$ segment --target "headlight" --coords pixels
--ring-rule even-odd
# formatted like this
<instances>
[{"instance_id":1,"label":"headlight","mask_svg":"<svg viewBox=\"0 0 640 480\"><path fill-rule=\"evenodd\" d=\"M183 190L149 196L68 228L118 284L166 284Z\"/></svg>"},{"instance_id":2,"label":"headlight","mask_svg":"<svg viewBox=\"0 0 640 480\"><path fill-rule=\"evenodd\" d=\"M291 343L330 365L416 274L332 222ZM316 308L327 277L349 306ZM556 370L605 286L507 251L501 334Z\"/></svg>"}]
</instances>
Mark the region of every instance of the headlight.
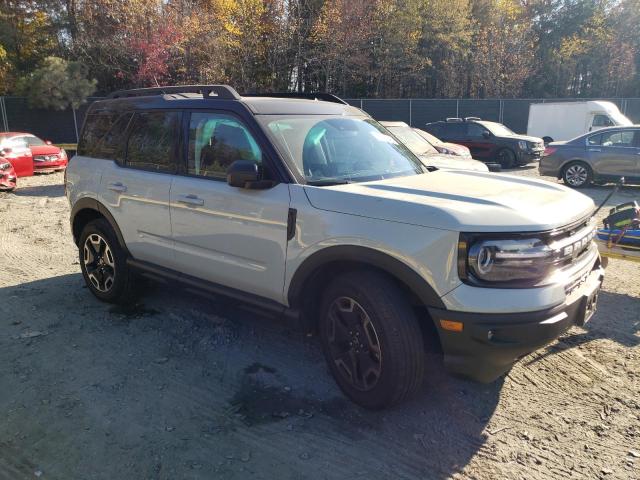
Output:
<instances>
[{"instance_id":1,"label":"headlight","mask_svg":"<svg viewBox=\"0 0 640 480\"><path fill-rule=\"evenodd\" d=\"M521 150L527 150L528 148L528 142L526 141L520 141L519 140L518 145Z\"/></svg>"},{"instance_id":2,"label":"headlight","mask_svg":"<svg viewBox=\"0 0 640 480\"><path fill-rule=\"evenodd\" d=\"M6 163L0 163L0 170L5 170L10 168L11 166L12 165L8 162L4 162Z\"/></svg>"},{"instance_id":3,"label":"headlight","mask_svg":"<svg viewBox=\"0 0 640 480\"><path fill-rule=\"evenodd\" d=\"M589 222L580 231L571 236L560 238L554 238L546 234L526 236L514 236L510 238L505 235L467 234L461 234L459 243L458 270L460 278L465 282L479 286L497 286L506 284L514 288L524 288L542 285L553 281L554 273L560 268L570 263L589 248L595 235L595 228L593 222Z\"/></svg>"}]
</instances>

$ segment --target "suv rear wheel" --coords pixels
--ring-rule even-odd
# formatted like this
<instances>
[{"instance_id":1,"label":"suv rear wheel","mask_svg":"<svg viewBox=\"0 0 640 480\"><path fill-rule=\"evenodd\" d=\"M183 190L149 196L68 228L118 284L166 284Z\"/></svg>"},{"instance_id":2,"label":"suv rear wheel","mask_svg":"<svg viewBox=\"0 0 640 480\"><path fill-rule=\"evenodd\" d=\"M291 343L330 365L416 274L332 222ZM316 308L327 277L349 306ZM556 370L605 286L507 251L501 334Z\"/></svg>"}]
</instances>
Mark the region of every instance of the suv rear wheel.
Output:
<instances>
[{"instance_id":1,"label":"suv rear wheel","mask_svg":"<svg viewBox=\"0 0 640 480\"><path fill-rule=\"evenodd\" d=\"M126 263L127 255L125 251L120 245L110 224L105 219L98 219L90 222L83 228L79 241L79 258L83 276L88 287L95 296L100 300L112 303L126 303L133 299L134 294L133 281L133 276Z\"/></svg>"},{"instance_id":2,"label":"suv rear wheel","mask_svg":"<svg viewBox=\"0 0 640 480\"><path fill-rule=\"evenodd\" d=\"M324 353L333 376L341 389L352 400L365 408L378 409L399 403L419 389L424 374L425 356L422 335L416 316L404 294L395 283L380 273L372 271L356 271L339 276L324 292L321 308L320 332Z\"/></svg>"}]
</instances>

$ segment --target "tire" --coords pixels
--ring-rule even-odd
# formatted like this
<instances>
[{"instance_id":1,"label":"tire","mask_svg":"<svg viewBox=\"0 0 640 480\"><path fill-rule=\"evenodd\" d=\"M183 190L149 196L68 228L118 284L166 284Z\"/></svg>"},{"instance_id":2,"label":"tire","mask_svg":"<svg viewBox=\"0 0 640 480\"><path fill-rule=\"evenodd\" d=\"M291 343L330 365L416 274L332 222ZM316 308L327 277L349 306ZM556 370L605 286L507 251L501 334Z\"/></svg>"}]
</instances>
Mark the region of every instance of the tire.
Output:
<instances>
[{"instance_id":1,"label":"tire","mask_svg":"<svg viewBox=\"0 0 640 480\"><path fill-rule=\"evenodd\" d=\"M324 353L331 372L338 385L347 397L360 406L371 409L380 409L392 406L408 398L420 388L424 374L425 364L425 354L422 334L415 314L406 296L394 282L382 274L371 270L359 270L341 275L332 282L323 294L319 329ZM363 375L363 365L368 367Z\"/></svg>"},{"instance_id":2,"label":"tire","mask_svg":"<svg viewBox=\"0 0 640 480\"><path fill-rule=\"evenodd\" d=\"M79 259L83 276L88 288L98 299L110 303L126 304L131 302L135 299L134 277L127 264L127 252L121 247L111 225L103 218L90 221L83 229L79 239Z\"/></svg>"},{"instance_id":3,"label":"tire","mask_svg":"<svg viewBox=\"0 0 640 480\"><path fill-rule=\"evenodd\" d=\"M496 161L500 164L502 168L506 169L513 168L516 163L516 157L515 153L511 150L506 148L502 148L497 154L496 157Z\"/></svg>"},{"instance_id":4,"label":"tire","mask_svg":"<svg viewBox=\"0 0 640 480\"><path fill-rule=\"evenodd\" d=\"M562 177L564 184L572 188L583 188L589 186L593 180L593 173L589 165L581 161L572 161L565 166L562 171Z\"/></svg>"}]
</instances>

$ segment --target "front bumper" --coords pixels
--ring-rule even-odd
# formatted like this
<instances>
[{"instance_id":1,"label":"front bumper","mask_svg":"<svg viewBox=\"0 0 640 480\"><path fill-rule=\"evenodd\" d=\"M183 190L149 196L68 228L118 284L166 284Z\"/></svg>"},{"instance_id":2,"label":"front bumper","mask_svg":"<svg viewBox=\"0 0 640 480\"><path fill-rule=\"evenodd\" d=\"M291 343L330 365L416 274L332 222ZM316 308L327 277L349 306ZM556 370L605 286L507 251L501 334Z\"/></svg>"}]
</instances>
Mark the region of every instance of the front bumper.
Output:
<instances>
[{"instance_id":1,"label":"front bumper","mask_svg":"<svg viewBox=\"0 0 640 480\"><path fill-rule=\"evenodd\" d=\"M541 159L544 152L544 149L537 151L529 151L519 150L517 153L517 160L518 164L524 165L535 161L539 161Z\"/></svg>"},{"instance_id":2,"label":"front bumper","mask_svg":"<svg viewBox=\"0 0 640 480\"><path fill-rule=\"evenodd\" d=\"M583 281L581 285L573 290L562 304L544 310L511 314L471 313L429 308L429 312L438 330L444 356L445 367L453 373L461 374L482 382L490 382L509 370L515 361L527 354L553 341L573 325L583 324L588 314L594 309L598 293L604 277L604 269L598 264ZM462 322L464 328L460 333L442 329L440 320Z\"/></svg>"},{"instance_id":3,"label":"front bumper","mask_svg":"<svg viewBox=\"0 0 640 480\"><path fill-rule=\"evenodd\" d=\"M68 162L64 161L58 162L34 162L34 172L47 172L60 171L66 169Z\"/></svg>"}]
</instances>

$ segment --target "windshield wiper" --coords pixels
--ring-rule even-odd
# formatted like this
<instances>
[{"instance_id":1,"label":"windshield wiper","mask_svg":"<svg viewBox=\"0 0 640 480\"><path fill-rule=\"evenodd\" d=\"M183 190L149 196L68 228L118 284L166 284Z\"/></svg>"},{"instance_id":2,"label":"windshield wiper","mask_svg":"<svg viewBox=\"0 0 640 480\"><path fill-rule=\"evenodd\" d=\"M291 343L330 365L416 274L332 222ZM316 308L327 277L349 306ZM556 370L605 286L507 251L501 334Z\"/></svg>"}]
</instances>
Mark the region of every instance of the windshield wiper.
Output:
<instances>
[{"instance_id":1,"label":"windshield wiper","mask_svg":"<svg viewBox=\"0 0 640 480\"><path fill-rule=\"evenodd\" d=\"M316 186L324 186L341 185L353 183L351 181L343 179L322 179L324 180L307 181L307 185Z\"/></svg>"}]
</instances>

